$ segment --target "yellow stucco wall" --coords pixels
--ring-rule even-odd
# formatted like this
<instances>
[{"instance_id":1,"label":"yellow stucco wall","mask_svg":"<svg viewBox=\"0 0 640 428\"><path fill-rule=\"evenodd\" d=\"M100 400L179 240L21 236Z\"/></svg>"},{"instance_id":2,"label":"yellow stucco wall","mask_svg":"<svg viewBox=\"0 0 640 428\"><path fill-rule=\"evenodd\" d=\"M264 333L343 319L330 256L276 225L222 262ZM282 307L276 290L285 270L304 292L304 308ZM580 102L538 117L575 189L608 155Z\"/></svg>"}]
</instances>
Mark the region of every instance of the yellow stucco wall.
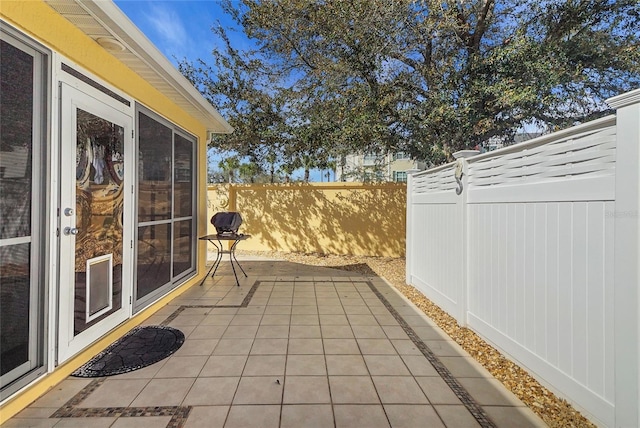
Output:
<instances>
[{"instance_id":1,"label":"yellow stucco wall","mask_svg":"<svg viewBox=\"0 0 640 428\"><path fill-rule=\"evenodd\" d=\"M0 18L33 39L88 71L90 77L96 76L148 107L195 136L199 141L198 152L198 195L204 195L206 186L206 126L191 116L168 98L110 54L45 3L39 0L1 0L0 5ZM145 319L200 279L204 273L205 253L205 244L201 242L198 261L199 276L193 279L120 326L51 373L39 379L30 386L2 404L0 408L0 423L4 422L67 376L74 370L112 342ZM206 226L208 219L201 215L198 222L198 236L207 233ZM206 198L197 197L198 211L204 214L206 210Z\"/></svg>"},{"instance_id":2,"label":"yellow stucco wall","mask_svg":"<svg viewBox=\"0 0 640 428\"><path fill-rule=\"evenodd\" d=\"M406 207L406 185L394 183L376 184L346 183L312 183L308 184L283 184L279 185L241 184L208 186L208 218L218 211L239 211L244 219L239 232L252 235L252 239L242 242L238 249L262 251L272 250L290 252L401 257L405 255ZM210 233L215 233L213 226L209 224Z\"/></svg>"},{"instance_id":3,"label":"yellow stucco wall","mask_svg":"<svg viewBox=\"0 0 640 428\"><path fill-rule=\"evenodd\" d=\"M0 5L0 17L27 35L54 51L61 54L100 78L132 97L136 100L197 137L199 142L198 153L198 189L203 189L206 185L206 145L207 133L205 125L188 114L141 77L135 73L41 0L1 0ZM206 234L206 220L198 221L198 235ZM198 210L203 213L206 206L203 198L198 198ZM204 262L204 251L200 251L199 266Z\"/></svg>"}]
</instances>

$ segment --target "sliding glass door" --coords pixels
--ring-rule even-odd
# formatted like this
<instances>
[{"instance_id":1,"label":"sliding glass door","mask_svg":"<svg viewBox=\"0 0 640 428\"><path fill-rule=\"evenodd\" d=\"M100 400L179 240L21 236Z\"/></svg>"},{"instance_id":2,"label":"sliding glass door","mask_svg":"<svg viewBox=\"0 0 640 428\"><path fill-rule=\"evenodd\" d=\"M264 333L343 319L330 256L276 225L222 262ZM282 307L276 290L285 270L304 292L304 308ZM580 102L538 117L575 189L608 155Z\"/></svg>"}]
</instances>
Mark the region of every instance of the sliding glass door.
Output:
<instances>
[{"instance_id":1,"label":"sliding glass door","mask_svg":"<svg viewBox=\"0 0 640 428\"><path fill-rule=\"evenodd\" d=\"M138 144L137 235L137 275L135 295L135 308L143 307L180 283L182 279L195 272L195 217L194 206L195 170L194 156L196 144L195 138L185 133L170 123L140 106L137 115Z\"/></svg>"},{"instance_id":2,"label":"sliding glass door","mask_svg":"<svg viewBox=\"0 0 640 428\"><path fill-rule=\"evenodd\" d=\"M44 198L42 197L43 161L45 155L46 93L47 56L18 39L2 31L0 42L0 315L0 399L4 398L21 384L29 380L28 374L43 366L44 330L43 326L44 278L42 269L43 247Z\"/></svg>"}]
</instances>

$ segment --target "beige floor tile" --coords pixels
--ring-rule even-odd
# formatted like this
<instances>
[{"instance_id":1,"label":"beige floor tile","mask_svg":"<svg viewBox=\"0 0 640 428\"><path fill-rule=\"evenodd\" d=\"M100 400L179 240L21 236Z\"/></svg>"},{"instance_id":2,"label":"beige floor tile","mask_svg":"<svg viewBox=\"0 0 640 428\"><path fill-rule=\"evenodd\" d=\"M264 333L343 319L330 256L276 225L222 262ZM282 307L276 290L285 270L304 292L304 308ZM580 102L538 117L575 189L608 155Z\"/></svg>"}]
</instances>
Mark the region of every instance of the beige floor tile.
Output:
<instances>
[{"instance_id":1,"label":"beige floor tile","mask_svg":"<svg viewBox=\"0 0 640 428\"><path fill-rule=\"evenodd\" d=\"M255 337L258 329L258 325L231 325L227 327L227 328L222 337L222 339L242 339L240 338L249 339Z\"/></svg>"},{"instance_id":2,"label":"beige floor tile","mask_svg":"<svg viewBox=\"0 0 640 428\"><path fill-rule=\"evenodd\" d=\"M468 355L458 344L450 340L428 340L424 342L426 346L437 356L464 356Z\"/></svg>"},{"instance_id":3,"label":"beige floor tile","mask_svg":"<svg viewBox=\"0 0 640 428\"><path fill-rule=\"evenodd\" d=\"M322 337L325 339L351 338L355 337L353 332L351 326L347 325L322 325L321 329L322 331Z\"/></svg>"},{"instance_id":4,"label":"beige floor tile","mask_svg":"<svg viewBox=\"0 0 640 428\"><path fill-rule=\"evenodd\" d=\"M324 306L341 306L342 304L339 298L337 297L329 297L331 296L322 297L318 295L316 300L319 307Z\"/></svg>"},{"instance_id":5,"label":"beige floor tile","mask_svg":"<svg viewBox=\"0 0 640 428\"><path fill-rule=\"evenodd\" d=\"M324 315L342 315L346 313L341 305L336 305L334 306L319 306L318 309L318 313Z\"/></svg>"},{"instance_id":6,"label":"beige floor tile","mask_svg":"<svg viewBox=\"0 0 640 428\"><path fill-rule=\"evenodd\" d=\"M58 408L65 404L69 400L73 397L92 381L94 379L84 379L68 378L61 382L46 394L35 401L30 407L53 407Z\"/></svg>"},{"instance_id":7,"label":"beige floor tile","mask_svg":"<svg viewBox=\"0 0 640 428\"><path fill-rule=\"evenodd\" d=\"M132 407L163 406L175 406L180 405L194 383L195 378L174 378L170 379L152 379L134 400L131 405Z\"/></svg>"},{"instance_id":8,"label":"beige floor tile","mask_svg":"<svg viewBox=\"0 0 640 428\"><path fill-rule=\"evenodd\" d=\"M256 338L262 338L260 339L271 338L289 338L289 324L286 325L260 325L258 329L256 334Z\"/></svg>"},{"instance_id":9,"label":"beige floor tile","mask_svg":"<svg viewBox=\"0 0 640 428\"><path fill-rule=\"evenodd\" d=\"M49 418L44 419L38 418L24 418L20 419L16 418L13 418L2 424L2 428L49 428L53 427L61 421L61 419L53 418L49 419Z\"/></svg>"},{"instance_id":10,"label":"beige floor tile","mask_svg":"<svg viewBox=\"0 0 640 428\"><path fill-rule=\"evenodd\" d=\"M192 378L197 377L205 364L207 362L208 356L171 356L155 376L155 378Z\"/></svg>"},{"instance_id":11,"label":"beige floor tile","mask_svg":"<svg viewBox=\"0 0 640 428\"><path fill-rule=\"evenodd\" d=\"M216 325L225 326L229 325L234 316L233 314L220 314L214 313L206 316L200 324L201 325Z\"/></svg>"},{"instance_id":12,"label":"beige floor tile","mask_svg":"<svg viewBox=\"0 0 640 428\"><path fill-rule=\"evenodd\" d=\"M291 325L319 325L319 316L315 314L291 314Z\"/></svg>"},{"instance_id":13,"label":"beige floor tile","mask_svg":"<svg viewBox=\"0 0 640 428\"><path fill-rule=\"evenodd\" d=\"M380 405L335 405L334 409L336 428L352 428L356 427L379 428L387 428L390 426L382 406Z\"/></svg>"},{"instance_id":14,"label":"beige floor tile","mask_svg":"<svg viewBox=\"0 0 640 428\"><path fill-rule=\"evenodd\" d=\"M412 328L419 338L424 341L431 340L446 340L450 338L439 329L435 327L429 326L418 327L412 326Z\"/></svg>"},{"instance_id":15,"label":"beige floor tile","mask_svg":"<svg viewBox=\"0 0 640 428\"><path fill-rule=\"evenodd\" d=\"M502 406L525 406L514 394L507 390L501 382L493 378L458 378L458 380L479 405Z\"/></svg>"},{"instance_id":16,"label":"beige floor tile","mask_svg":"<svg viewBox=\"0 0 640 428\"><path fill-rule=\"evenodd\" d=\"M288 354L323 354L324 352L323 343L322 339L318 338L292 338L294 339L289 339Z\"/></svg>"},{"instance_id":17,"label":"beige floor tile","mask_svg":"<svg viewBox=\"0 0 640 428\"><path fill-rule=\"evenodd\" d=\"M427 404L428 400L418 384L412 376L371 376L381 401L384 404Z\"/></svg>"},{"instance_id":18,"label":"beige floor tile","mask_svg":"<svg viewBox=\"0 0 640 428\"><path fill-rule=\"evenodd\" d=\"M212 308L208 315L225 314L230 315L234 315L238 312L238 308Z\"/></svg>"},{"instance_id":19,"label":"beige floor tile","mask_svg":"<svg viewBox=\"0 0 640 428\"><path fill-rule=\"evenodd\" d=\"M392 339L391 341L397 352L401 355L423 355L422 351L418 348L412 340L408 340Z\"/></svg>"},{"instance_id":20,"label":"beige floor tile","mask_svg":"<svg viewBox=\"0 0 640 428\"><path fill-rule=\"evenodd\" d=\"M334 422L333 413L331 405L315 404L317 405L282 405L282 416L280 428L334 428Z\"/></svg>"},{"instance_id":21,"label":"beige floor tile","mask_svg":"<svg viewBox=\"0 0 640 428\"><path fill-rule=\"evenodd\" d=\"M266 306L288 306L292 305L292 297L288 298L275 298L271 297L268 302Z\"/></svg>"},{"instance_id":22,"label":"beige floor tile","mask_svg":"<svg viewBox=\"0 0 640 428\"><path fill-rule=\"evenodd\" d=\"M387 337L384 330L380 326L376 325L352 325L351 327L356 338L373 338L386 339Z\"/></svg>"},{"instance_id":23,"label":"beige floor tile","mask_svg":"<svg viewBox=\"0 0 640 428\"><path fill-rule=\"evenodd\" d=\"M301 315L299 314L306 315L313 315L318 314L318 308L315 304L315 300L314 299L313 304L309 305L298 305L292 306L292 314ZM294 305L295 303L295 298L294 300Z\"/></svg>"},{"instance_id":24,"label":"beige floor tile","mask_svg":"<svg viewBox=\"0 0 640 428\"><path fill-rule=\"evenodd\" d=\"M179 328L182 326L189 326L191 325L196 326L200 324L206 317L206 315L187 315L183 313L178 315L175 319L170 322L170 326L177 328Z\"/></svg>"},{"instance_id":25,"label":"beige floor tile","mask_svg":"<svg viewBox=\"0 0 640 428\"><path fill-rule=\"evenodd\" d=\"M39 408L31 407L27 407L14 416L14 418L21 418L42 419L49 418L58 408L49 408L45 407Z\"/></svg>"},{"instance_id":26,"label":"beige floor tile","mask_svg":"<svg viewBox=\"0 0 640 428\"><path fill-rule=\"evenodd\" d=\"M292 312L292 307L290 306L267 306L265 310L265 315L269 314L270 315L290 315Z\"/></svg>"},{"instance_id":27,"label":"beige floor tile","mask_svg":"<svg viewBox=\"0 0 640 428\"><path fill-rule=\"evenodd\" d=\"M250 350L253 343L253 339L221 339L213 351L213 355L248 355Z\"/></svg>"},{"instance_id":28,"label":"beige floor tile","mask_svg":"<svg viewBox=\"0 0 640 428\"><path fill-rule=\"evenodd\" d=\"M280 405L233 405L230 409L225 428L278 428L280 421Z\"/></svg>"},{"instance_id":29,"label":"beige floor tile","mask_svg":"<svg viewBox=\"0 0 640 428\"><path fill-rule=\"evenodd\" d=\"M369 373L363 358L361 355L326 355L326 359L327 369L329 376L344 375L368 375Z\"/></svg>"},{"instance_id":30,"label":"beige floor tile","mask_svg":"<svg viewBox=\"0 0 640 428\"><path fill-rule=\"evenodd\" d=\"M184 356L211 355L214 349L218 342L218 339L193 339L189 340L186 340L180 348L173 356Z\"/></svg>"},{"instance_id":31,"label":"beige floor tile","mask_svg":"<svg viewBox=\"0 0 640 428\"><path fill-rule=\"evenodd\" d=\"M117 379L109 378L80 403L78 407L128 407L138 395L142 391L149 381L148 379Z\"/></svg>"},{"instance_id":32,"label":"beige floor tile","mask_svg":"<svg viewBox=\"0 0 640 428\"><path fill-rule=\"evenodd\" d=\"M448 427L471 428L476 428L480 426L471 413L462 405L434 405L434 408L444 423ZM510 425L506 426L510 428Z\"/></svg>"},{"instance_id":33,"label":"beige floor tile","mask_svg":"<svg viewBox=\"0 0 640 428\"><path fill-rule=\"evenodd\" d=\"M364 358L366 365L371 375L392 376L409 376L411 375L404 362L398 355L365 355Z\"/></svg>"},{"instance_id":34,"label":"beige floor tile","mask_svg":"<svg viewBox=\"0 0 640 428\"><path fill-rule=\"evenodd\" d=\"M422 355L401 355L401 357L405 363L407 367L413 376L439 376L438 373L430 362Z\"/></svg>"},{"instance_id":35,"label":"beige floor tile","mask_svg":"<svg viewBox=\"0 0 640 428\"><path fill-rule=\"evenodd\" d=\"M344 304L344 300L343 301L344 312L349 315L370 315L372 314L368 306L364 305L348 305Z\"/></svg>"},{"instance_id":36,"label":"beige floor tile","mask_svg":"<svg viewBox=\"0 0 640 428\"><path fill-rule=\"evenodd\" d=\"M278 381L272 376L249 377L243 376L240 380L233 402L234 405L265 404L277 404L282 403L283 389L283 384L282 380Z\"/></svg>"},{"instance_id":37,"label":"beige floor tile","mask_svg":"<svg viewBox=\"0 0 640 428\"><path fill-rule=\"evenodd\" d=\"M221 355L223 356L214 355L209 358L200 372L200 377L231 376L240 376L244 370L247 359L247 355Z\"/></svg>"},{"instance_id":38,"label":"beige floor tile","mask_svg":"<svg viewBox=\"0 0 640 428\"><path fill-rule=\"evenodd\" d=\"M284 385L284 395L283 402L286 404L302 404L331 403L328 381L326 376L287 376Z\"/></svg>"},{"instance_id":39,"label":"beige floor tile","mask_svg":"<svg viewBox=\"0 0 640 428\"><path fill-rule=\"evenodd\" d=\"M286 370L286 375L289 376L294 375L308 376L319 375L326 375L326 367L324 355L290 355L287 357Z\"/></svg>"},{"instance_id":40,"label":"beige floor tile","mask_svg":"<svg viewBox=\"0 0 640 428\"><path fill-rule=\"evenodd\" d=\"M316 298L314 297L296 297L294 296L292 303L293 307L299 306L308 307L316 304ZM311 312L313 313L317 313L317 311L315 312ZM293 313L298 313L294 311Z\"/></svg>"},{"instance_id":41,"label":"beige floor tile","mask_svg":"<svg viewBox=\"0 0 640 428\"><path fill-rule=\"evenodd\" d=\"M120 417L115 421L111 427L116 428L150 428L165 427L171 421L171 416L153 416L151 417ZM84 425L87 426L93 426L91 421L85 421L92 425Z\"/></svg>"},{"instance_id":42,"label":"beige floor tile","mask_svg":"<svg viewBox=\"0 0 640 428\"><path fill-rule=\"evenodd\" d=\"M255 340L251 349L250 354L255 355L283 355L287 353L288 339L280 338L271 338L267 339L255 339Z\"/></svg>"},{"instance_id":43,"label":"beige floor tile","mask_svg":"<svg viewBox=\"0 0 640 428\"><path fill-rule=\"evenodd\" d=\"M290 325L289 336L291 338L322 338L320 326L316 325Z\"/></svg>"},{"instance_id":44,"label":"beige floor tile","mask_svg":"<svg viewBox=\"0 0 640 428\"><path fill-rule=\"evenodd\" d=\"M187 335L186 331L181 328L187 339L217 339L221 338L228 326L201 325L196 327Z\"/></svg>"},{"instance_id":45,"label":"beige floor tile","mask_svg":"<svg viewBox=\"0 0 640 428\"><path fill-rule=\"evenodd\" d=\"M384 408L393 428L443 428L445 427L438 415L431 405L407 405L385 404Z\"/></svg>"},{"instance_id":46,"label":"beige floor tile","mask_svg":"<svg viewBox=\"0 0 640 428\"><path fill-rule=\"evenodd\" d=\"M262 315L266 309L266 305L256 305L253 301L249 306L245 307L238 308L237 315ZM240 297L244 298L244 294Z\"/></svg>"},{"instance_id":47,"label":"beige floor tile","mask_svg":"<svg viewBox=\"0 0 640 428\"><path fill-rule=\"evenodd\" d=\"M324 314L320 313L319 318L321 326L338 325L343 325L348 326L349 322L346 315L340 314Z\"/></svg>"},{"instance_id":48,"label":"beige floor tile","mask_svg":"<svg viewBox=\"0 0 640 428\"><path fill-rule=\"evenodd\" d=\"M284 376L285 371L286 355L250 355L247 361L243 372L242 373L243 376Z\"/></svg>"},{"instance_id":49,"label":"beige floor tile","mask_svg":"<svg viewBox=\"0 0 640 428\"><path fill-rule=\"evenodd\" d=\"M376 320L380 325L385 326L399 326L398 322L393 316L389 314L384 314L386 315L375 315Z\"/></svg>"},{"instance_id":50,"label":"beige floor tile","mask_svg":"<svg viewBox=\"0 0 640 428\"><path fill-rule=\"evenodd\" d=\"M528 428L538 428L547 427L547 424L527 407L497 406L484 406L483 408L494 423L499 427Z\"/></svg>"},{"instance_id":51,"label":"beige floor tile","mask_svg":"<svg viewBox=\"0 0 640 428\"><path fill-rule=\"evenodd\" d=\"M387 339L357 339L357 342L363 355L370 354L375 354L396 355L397 353L391 342Z\"/></svg>"},{"instance_id":52,"label":"beige floor tile","mask_svg":"<svg viewBox=\"0 0 640 428\"><path fill-rule=\"evenodd\" d=\"M192 408L184 428L223 428L229 410L229 406L196 406Z\"/></svg>"},{"instance_id":53,"label":"beige floor tile","mask_svg":"<svg viewBox=\"0 0 640 428\"><path fill-rule=\"evenodd\" d=\"M388 339L392 339L409 340L409 337L401 326L393 325L381 325L381 327L384 331Z\"/></svg>"},{"instance_id":54,"label":"beige floor tile","mask_svg":"<svg viewBox=\"0 0 640 428\"><path fill-rule=\"evenodd\" d=\"M331 393L333 403L346 404L372 404L381 403L370 376L329 376L329 381Z\"/></svg>"},{"instance_id":55,"label":"beige floor tile","mask_svg":"<svg viewBox=\"0 0 640 428\"><path fill-rule=\"evenodd\" d=\"M240 377L200 377L195 382L183 401L182 405L199 406L230 405L236 392Z\"/></svg>"},{"instance_id":56,"label":"beige floor tile","mask_svg":"<svg viewBox=\"0 0 640 428\"><path fill-rule=\"evenodd\" d=\"M417 383L418 383L429 400L431 404L450 404L455 405L462 404L460 400L442 378L438 376L432 377L415 377Z\"/></svg>"},{"instance_id":57,"label":"beige floor tile","mask_svg":"<svg viewBox=\"0 0 640 428\"><path fill-rule=\"evenodd\" d=\"M92 417L90 418L63 418L58 421L61 421L54 426L60 428L84 428L89 427L94 428L106 428L114 426L117 426L113 424L119 419L115 417ZM170 416L169 419L164 418L167 422L170 420ZM162 423L160 420L156 422Z\"/></svg>"},{"instance_id":58,"label":"beige floor tile","mask_svg":"<svg viewBox=\"0 0 640 428\"><path fill-rule=\"evenodd\" d=\"M261 326L270 325L274 325L289 326L291 317L291 315L287 314L265 314L262 319L260 323Z\"/></svg>"},{"instance_id":59,"label":"beige floor tile","mask_svg":"<svg viewBox=\"0 0 640 428\"><path fill-rule=\"evenodd\" d=\"M345 338L347 339L328 339L323 339L324 345L324 351L326 355L333 354L360 354L360 350L357 343L355 339Z\"/></svg>"},{"instance_id":60,"label":"beige floor tile","mask_svg":"<svg viewBox=\"0 0 640 428\"><path fill-rule=\"evenodd\" d=\"M376 297L376 301L372 304L369 304L368 306L372 314L377 315L390 315L390 313L388 309L384 305L380 303L378 299Z\"/></svg>"},{"instance_id":61,"label":"beige floor tile","mask_svg":"<svg viewBox=\"0 0 640 428\"><path fill-rule=\"evenodd\" d=\"M475 360L471 357L439 357L439 359L447 368L454 377L479 377L492 378L491 374L485 369Z\"/></svg>"},{"instance_id":62,"label":"beige floor tile","mask_svg":"<svg viewBox=\"0 0 640 428\"><path fill-rule=\"evenodd\" d=\"M379 325L376 319L373 315L347 315L350 325L355 326L377 326Z\"/></svg>"}]
</instances>

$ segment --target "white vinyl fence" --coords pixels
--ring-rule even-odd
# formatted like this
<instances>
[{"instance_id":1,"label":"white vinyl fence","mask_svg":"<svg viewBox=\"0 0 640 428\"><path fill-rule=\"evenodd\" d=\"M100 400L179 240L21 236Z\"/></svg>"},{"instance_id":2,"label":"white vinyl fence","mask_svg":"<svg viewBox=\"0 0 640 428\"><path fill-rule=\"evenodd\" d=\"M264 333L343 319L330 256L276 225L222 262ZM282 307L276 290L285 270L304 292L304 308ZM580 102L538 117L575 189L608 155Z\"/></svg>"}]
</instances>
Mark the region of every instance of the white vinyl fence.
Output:
<instances>
[{"instance_id":1,"label":"white vinyl fence","mask_svg":"<svg viewBox=\"0 0 640 428\"><path fill-rule=\"evenodd\" d=\"M407 283L416 287L464 326L471 328L527 370L549 388L572 403L598 425L610 427L638 427L640 423L640 319L639 315L640 213L640 89L608 100L617 111L614 115L499 150L474 156L410 176L408 181L407 222ZM456 167L462 172L460 184L456 181Z\"/></svg>"}]
</instances>

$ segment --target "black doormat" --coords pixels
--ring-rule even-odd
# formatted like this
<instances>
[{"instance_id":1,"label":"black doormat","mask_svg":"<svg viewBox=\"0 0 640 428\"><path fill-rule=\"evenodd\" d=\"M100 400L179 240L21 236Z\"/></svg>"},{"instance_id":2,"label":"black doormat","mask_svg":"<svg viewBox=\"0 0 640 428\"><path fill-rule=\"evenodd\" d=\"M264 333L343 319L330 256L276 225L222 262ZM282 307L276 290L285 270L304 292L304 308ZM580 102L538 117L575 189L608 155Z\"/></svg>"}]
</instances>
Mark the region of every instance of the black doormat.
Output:
<instances>
[{"instance_id":1,"label":"black doormat","mask_svg":"<svg viewBox=\"0 0 640 428\"><path fill-rule=\"evenodd\" d=\"M81 367L71 374L72 376L81 377L97 377L110 376L130 372L153 364L171 355L181 347L185 339L184 335L181 331L174 328L163 326L146 326L144 327L136 327Z\"/></svg>"}]
</instances>

